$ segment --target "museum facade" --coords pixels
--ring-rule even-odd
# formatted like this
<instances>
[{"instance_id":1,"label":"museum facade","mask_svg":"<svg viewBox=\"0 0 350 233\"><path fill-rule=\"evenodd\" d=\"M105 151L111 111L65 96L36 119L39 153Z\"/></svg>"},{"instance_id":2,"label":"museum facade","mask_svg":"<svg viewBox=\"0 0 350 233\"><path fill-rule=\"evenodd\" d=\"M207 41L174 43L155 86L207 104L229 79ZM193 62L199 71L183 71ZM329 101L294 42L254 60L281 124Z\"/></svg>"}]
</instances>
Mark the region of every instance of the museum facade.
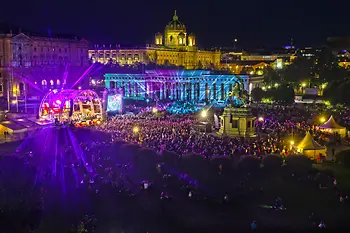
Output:
<instances>
[{"instance_id":1,"label":"museum facade","mask_svg":"<svg viewBox=\"0 0 350 233\"><path fill-rule=\"evenodd\" d=\"M185 25L180 21L175 10L173 18L166 26L163 33L158 32L154 38L154 43L143 48L134 48L128 49L117 46L116 48L108 48L104 46L100 47L96 46L92 49L89 50L89 59L93 62L98 62L104 64L108 64L109 62L122 65L131 65L139 63L145 64L152 63L160 65L171 65L184 67L186 69L196 69L219 68L221 55L220 51L207 51L198 49L196 36L192 33L188 33Z\"/></svg>"},{"instance_id":2,"label":"museum facade","mask_svg":"<svg viewBox=\"0 0 350 233\"><path fill-rule=\"evenodd\" d=\"M226 100L228 92L232 91L235 83L240 83L249 94L256 87L262 86L263 82L262 77L252 77L249 75L230 75L216 74L206 70L149 70L141 74L124 74L108 73L104 75L104 79L105 87L111 92L121 92L124 98L144 99L147 98L163 100L166 99L173 100L192 101L197 102L219 100Z\"/></svg>"}]
</instances>

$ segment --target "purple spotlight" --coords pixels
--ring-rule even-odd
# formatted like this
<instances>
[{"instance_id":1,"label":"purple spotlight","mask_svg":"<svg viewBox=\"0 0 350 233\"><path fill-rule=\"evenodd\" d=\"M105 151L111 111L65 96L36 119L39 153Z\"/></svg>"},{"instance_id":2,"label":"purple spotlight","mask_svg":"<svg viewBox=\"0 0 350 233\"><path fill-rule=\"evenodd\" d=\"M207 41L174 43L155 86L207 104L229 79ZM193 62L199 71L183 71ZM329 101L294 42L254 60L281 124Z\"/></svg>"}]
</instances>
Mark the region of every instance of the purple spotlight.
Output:
<instances>
[{"instance_id":1,"label":"purple spotlight","mask_svg":"<svg viewBox=\"0 0 350 233\"><path fill-rule=\"evenodd\" d=\"M56 100L56 104L60 105L61 103L61 101L60 100Z\"/></svg>"}]
</instances>

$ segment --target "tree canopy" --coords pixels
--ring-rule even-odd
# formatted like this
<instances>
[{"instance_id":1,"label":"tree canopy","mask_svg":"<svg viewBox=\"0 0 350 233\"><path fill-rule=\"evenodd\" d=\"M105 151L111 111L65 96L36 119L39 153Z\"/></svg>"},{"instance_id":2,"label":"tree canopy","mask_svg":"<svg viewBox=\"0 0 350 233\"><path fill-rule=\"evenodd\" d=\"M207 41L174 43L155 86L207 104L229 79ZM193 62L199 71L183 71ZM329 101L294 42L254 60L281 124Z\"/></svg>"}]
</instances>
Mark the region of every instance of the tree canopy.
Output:
<instances>
[{"instance_id":1,"label":"tree canopy","mask_svg":"<svg viewBox=\"0 0 350 233\"><path fill-rule=\"evenodd\" d=\"M319 88L324 91L324 97L332 103L335 104L344 104L350 107L350 100L347 96L347 91L350 86L350 71L347 69L339 65L339 59L333 54L331 50L326 47L315 52L315 54L307 56L301 53L297 53L295 58L290 62L292 63L281 70L276 70L271 67L264 68L264 82L268 90L262 93L261 90L255 90L252 94L254 101L260 101L260 95L287 103L289 103L294 95L293 88Z\"/></svg>"}]
</instances>

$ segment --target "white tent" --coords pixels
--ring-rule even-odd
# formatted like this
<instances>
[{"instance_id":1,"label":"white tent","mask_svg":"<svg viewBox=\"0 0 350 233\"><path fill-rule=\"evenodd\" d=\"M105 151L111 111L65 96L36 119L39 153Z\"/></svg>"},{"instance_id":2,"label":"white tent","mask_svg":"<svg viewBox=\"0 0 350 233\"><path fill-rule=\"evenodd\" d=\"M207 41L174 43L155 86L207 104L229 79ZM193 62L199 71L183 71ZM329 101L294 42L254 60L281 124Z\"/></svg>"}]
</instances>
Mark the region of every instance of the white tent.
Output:
<instances>
[{"instance_id":1,"label":"white tent","mask_svg":"<svg viewBox=\"0 0 350 233\"><path fill-rule=\"evenodd\" d=\"M297 146L298 151L313 160L317 160L317 159L320 153L321 154L324 156L326 155L327 149L325 146L321 146L320 144L315 141L309 132L308 131L303 139Z\"/></svg>"},{"instance_id":2,"label":"white tent","mask_svg":"<svg viewBox=\"0 0 350 233\"><path fill-rule=\"evenodd\" d=\"M341 137L345 137L346 135L346 128L341 126L334 120L333 116L330 116L330 117L327 122L326 122L320 126L319 125L319 129L321 129L323 131L331 133L338 133Z\"/></svg>"}]
</instances>

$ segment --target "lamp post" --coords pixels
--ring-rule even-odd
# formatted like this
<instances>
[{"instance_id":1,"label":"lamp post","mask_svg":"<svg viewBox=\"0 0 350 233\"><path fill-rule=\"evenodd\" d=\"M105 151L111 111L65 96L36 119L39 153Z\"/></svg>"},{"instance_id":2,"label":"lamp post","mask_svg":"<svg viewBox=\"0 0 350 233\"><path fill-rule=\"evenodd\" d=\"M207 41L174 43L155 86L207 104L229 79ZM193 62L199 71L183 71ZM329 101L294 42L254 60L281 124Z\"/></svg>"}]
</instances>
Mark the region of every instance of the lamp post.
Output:
<instances>
[{"instance_id":1,"label":"lamp post","mask_svg":"<svg viewBox=\"0 0 350 233\"><path fill-rule=\"evenodd\" d=\"M202 110L200 114L200 117L204 120L205 124L205 128L206 126L207 128L207 123L208 123L207 119L208 115L208 110ZM206 128L204 130L204 134L206 132Z\"/></svg>"},{"instance_id":2,"label":"lamp post","mask_svg":"<svg viewBox=\"0 0 350 233\"><path fill-rule=\"evenodd\" d=\"M234 49L236 49L236 45L238 41L238 39L236 38L233 40L234 44Z\"/></svg>"}]
</instances>

